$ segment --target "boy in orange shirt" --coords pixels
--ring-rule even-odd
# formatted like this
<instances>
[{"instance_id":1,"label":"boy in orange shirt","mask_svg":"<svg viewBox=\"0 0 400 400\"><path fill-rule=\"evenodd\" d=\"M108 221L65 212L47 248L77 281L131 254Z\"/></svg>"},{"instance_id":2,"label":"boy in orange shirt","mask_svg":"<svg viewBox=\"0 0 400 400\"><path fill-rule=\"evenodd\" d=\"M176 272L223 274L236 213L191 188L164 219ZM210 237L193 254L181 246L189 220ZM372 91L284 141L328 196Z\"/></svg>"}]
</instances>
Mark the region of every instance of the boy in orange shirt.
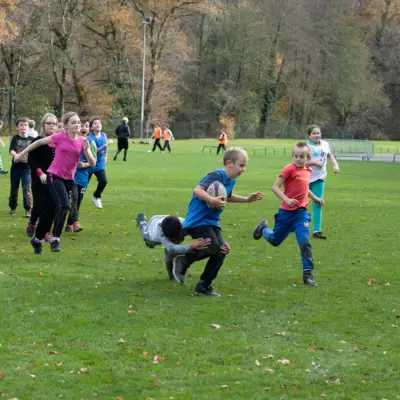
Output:
<instances>
[{"instance_id":1,"label":"boy in orange shirt","mask_svg":"<svg viewBox=\"0 0 400 400\"><path fill-rule=\"evenodd\" d=\"M294 147L292 154L293 163L285 166L282 170L278 178L272 186L272 191L277 197L281 199L280 209L275 216L275 223L273 231L268 227L268 220L263 220L258 224L253 233L253 239L258 240L263 236L265 240L275 247L280 245L287 237L291 232L295 232L297 241L300 248L303 267L303 282L308 285L313 286L318 286L313 277L313 263L312 250L309 237L309 233L311 217L307 210L308 204L308 197L321 206L324 204L324 200L317 197L309 190L310 179L312 172L311 168L307 167L307 164L311 158L311 153L309 148L305 142L298 142ZM284 192L279 188L284 185Z\"/></svg>"},{"instance_id":2,"label":"boy in orange shirt","mask_svg":"<svg viewBox=\"0 0 400 400\"><path fill-rule=\"evenodd\" d=\"M162 131L159 123L156 123L153 133L151 137L153 139L155 139L153 147L153 149L148 151L149 152L154 152L157 146L159 148L162 153L163 153L163 148L162 148L160 143L161 139Z\"/></svg>"},{"instance_id":3,"label":"boy in orange shirt","mask_svg":"<svg viewBox=\"0 0 400 400\"><path fill-rule=\"evenodd\" d=\"M165 151L166 147L168 150L170 154L171 152L170 141L175 139L174 138L174 137L171 130L170 131L169 126L170 125L166 124L163 132L164 144L163 151Z\"/></svg>"},{"instance_id":4,"label":"boy in orange shirt","mask_svg":"<svg viewBox=\"0 0 400 400\"><path fill-rule=\"evenodd\" d=\"M219 144L217 149L217 153L216 154L218 155L221 149L225 149L223 150L226 151L226 146L228 141L226 133L224 129L221 129L221 132L219 138Z\"/></svg>"}]
</instances>

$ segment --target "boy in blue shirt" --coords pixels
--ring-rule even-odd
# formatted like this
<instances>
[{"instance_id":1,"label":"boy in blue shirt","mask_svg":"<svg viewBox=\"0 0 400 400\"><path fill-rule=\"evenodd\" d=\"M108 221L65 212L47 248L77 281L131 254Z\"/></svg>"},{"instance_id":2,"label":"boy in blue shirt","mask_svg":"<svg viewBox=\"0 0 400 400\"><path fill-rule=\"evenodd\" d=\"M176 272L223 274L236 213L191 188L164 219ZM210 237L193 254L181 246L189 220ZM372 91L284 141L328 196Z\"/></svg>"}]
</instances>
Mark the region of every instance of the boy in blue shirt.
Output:
<instances>
[{"instance_id":1,"label":"boy in blue shirt","mask_svg":"<svg viewBox=\"0 0 400 400\"><path fill-rule=\"evenodd\" d=\"M176 257L173 262L173 275L176 281L183 283L186 271L192 263L208 258L206 266L195 288L194 295L221 296L211 288L212 281L216 278L226 256L230 250L230 245L223 240L219 223L220 218L227 201L237 203L250 203L263 199L263 194L259 192L253 193L246 198L232 193L236 180L245 170L248 160L247 152L243 149L236 147L231 147L224 153L224 169L213 171L203 178L194 189L184 224L183 231L194 239L203 238L212 240L206 249ZM224 185L227 193L226 200L223 196L213 197L207 193L207 189L213 181L219 181Z\"/></svg>"}]
</instances>

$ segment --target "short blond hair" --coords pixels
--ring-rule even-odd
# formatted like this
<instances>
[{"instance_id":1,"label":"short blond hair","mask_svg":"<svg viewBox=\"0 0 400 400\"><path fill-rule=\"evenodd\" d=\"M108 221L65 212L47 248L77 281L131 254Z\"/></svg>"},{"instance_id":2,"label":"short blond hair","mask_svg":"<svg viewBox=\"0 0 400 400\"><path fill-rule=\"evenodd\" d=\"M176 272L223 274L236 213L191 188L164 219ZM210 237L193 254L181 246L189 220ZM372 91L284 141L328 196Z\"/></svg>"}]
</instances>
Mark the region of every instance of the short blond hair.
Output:
<instances>
[{"instance_id":1,"label":"short blond hair","mask_svg":"<svg viewBox=\"0 0 400 400\"><path fill-rule=\"evenodd\" d=\"M242 155L248 160L248 156L247 151L242 148L238 147L231 147L226 150L224 154L223 161L224 165L226 165L228 161L232 161L233 163L237 162L241 154Z\"/></svg>"},{"instance_id":2,"label":"short blond hair","mask_svg":"<svg viewBox=\"0 0 400 400\"><path fill-rule=\"evenodd\" d=\"M306 142L302 141L300 141L295 144L293 148L293 153L296 148L302 149L304 148L307 152L310 156L311 155L311 151L310 148Z\"/></svg>"}]
</instances>

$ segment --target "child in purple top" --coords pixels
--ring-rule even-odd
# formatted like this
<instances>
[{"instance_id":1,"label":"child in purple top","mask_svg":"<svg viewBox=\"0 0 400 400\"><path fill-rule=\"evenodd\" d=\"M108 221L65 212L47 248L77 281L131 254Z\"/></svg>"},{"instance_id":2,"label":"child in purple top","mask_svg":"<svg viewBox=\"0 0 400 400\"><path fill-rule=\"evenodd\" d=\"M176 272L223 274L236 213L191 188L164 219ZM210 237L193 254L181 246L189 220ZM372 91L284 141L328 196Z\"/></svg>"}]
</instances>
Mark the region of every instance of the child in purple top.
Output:
<instances>
[{"instance_id":1,"label":"child in purple top","mask_svg":"<svg viewBox=\"0 0 400 400\"><path fill-rule=\"evenodd\" d=\"M69 208L69 193L71 190L76 169L80 157L83 151L90 165L95 165L96 161L91 152L87 140L79 135L81 129L80 118L75 112L69 112L63 116L63 124L66 132L57 133L45 138L36 141L29 146L13 159L17 162L27 153L42 145L54 143L55 147L55 157L47 172L47 181L52 199L56 205L53 224L54 237L50 241L52 252L60 252L60 238ZM41 246L41 242L38 240L37 247ZM34 247L36 253L36 246L32 243Z\"/></svg>"}]
</instances>

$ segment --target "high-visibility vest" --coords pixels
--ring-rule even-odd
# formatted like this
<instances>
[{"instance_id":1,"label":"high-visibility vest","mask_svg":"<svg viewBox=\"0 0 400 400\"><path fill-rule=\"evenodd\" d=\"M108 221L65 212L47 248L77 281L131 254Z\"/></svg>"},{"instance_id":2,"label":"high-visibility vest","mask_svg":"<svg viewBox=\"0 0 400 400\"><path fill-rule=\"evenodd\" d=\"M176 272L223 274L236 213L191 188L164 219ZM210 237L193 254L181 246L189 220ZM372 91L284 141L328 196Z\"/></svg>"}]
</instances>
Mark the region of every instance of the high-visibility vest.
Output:
<instances>
[{"instance_id":1,"label":"high-visibility vest","mask_svg":"<svg viewBox=\"0 0 400 400\"><path fill-rule=\"evenodd\" d=\"M226 146L227 142L228 142L226 133L221 133L219 137L219 144L225 144Z\"/></svg>"},{"instance_id":2,"label":"high-visibility vest","mask_svg":"<svg viewBox=\"0 0 400 400\"><path fill-rule=\"evenodd\" d=\"M154 131L153 135L155 139L160 139L161 137L161 129L162 128L158 127L154 129Z\"/></svg>"},{"instance_id":3,"label":"high-visibility vest","mask_svg":"<svg viewBox=\"0 0 400 400\"><path fill-rule=\"evenodd\" d=\"M171 135L168 129L165 129L163 133L164 140L169 141L171 140Z\"/></svg>"}]
</instances>

